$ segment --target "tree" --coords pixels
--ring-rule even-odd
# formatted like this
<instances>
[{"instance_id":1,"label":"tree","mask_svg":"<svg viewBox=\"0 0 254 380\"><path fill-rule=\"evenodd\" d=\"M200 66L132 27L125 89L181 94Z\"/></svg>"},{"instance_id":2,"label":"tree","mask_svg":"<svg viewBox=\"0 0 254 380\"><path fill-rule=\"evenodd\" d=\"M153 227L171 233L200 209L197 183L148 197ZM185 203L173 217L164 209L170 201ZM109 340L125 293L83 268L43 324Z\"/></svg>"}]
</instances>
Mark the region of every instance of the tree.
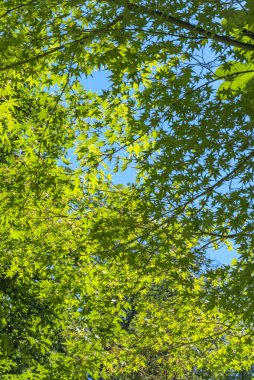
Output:
<instances>
[{"instance_id":1,"label":"tree","mask_svg":"<svg viewBox=\"0 0 254 380\"><path fill-rule=\"evenodd\" d=\"M253 236L253 95L254 9L251 1L154 1L131 2L125 0L85 1L48 0L22 3L8 0L1 3L1 65L0 69L1 149L1 267L2 379L64 378L68 379L133 377L138 376L184 379L200 375L221 378L229 371L248 370L253 361L253 302L252 298ZM232 246L241 255L229 266L215 267L207 257L207 250L222 246ZM86 78L97 70L104 71L108 79L108 89L95 93L86 88ZM135 167L136 181L128 185L116 185L111 176L130 167Z\"/></svg>"}]
</instances>

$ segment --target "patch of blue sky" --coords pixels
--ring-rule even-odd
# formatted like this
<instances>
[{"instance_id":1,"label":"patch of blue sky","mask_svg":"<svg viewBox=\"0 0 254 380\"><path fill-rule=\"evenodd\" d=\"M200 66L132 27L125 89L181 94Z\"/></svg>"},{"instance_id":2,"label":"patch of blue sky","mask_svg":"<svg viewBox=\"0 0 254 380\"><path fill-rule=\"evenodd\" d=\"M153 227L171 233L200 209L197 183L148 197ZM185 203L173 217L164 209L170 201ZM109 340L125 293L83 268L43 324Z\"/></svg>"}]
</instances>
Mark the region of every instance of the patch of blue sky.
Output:
<instances>
[{"instance_id":1,"label":"patch of blue sky","mask_svg":"<svg viewBox=\"0 0 254 380\"><path fill-rule=\"evenodd\" d=\"M235 259L239 258L239 254L238 254L236 249L229 250L225 245L224 245L216 249L209 249L207 252L207 257L212 260L213 260L215 265L221 265L225 264L226 265L230 264L233 259Z\"/></svg>"},{"instance_id":2,"label":"patch of blue sky","mask_svg":"<svg viewBox=\"0 0 254 380\"><path fill-rule=\"evenodd\" d=\"M109 88L111 84L109 79L110 71L106 70L95 70L91 75L82 77L82 84L86 89L86 90L94 92L100 95L104 91L105 91ZM127 185L134 182L136 177L136 171L134 167L129 167L124 171L120 169L116 172L113 171L115 164L116 160L117 159L113 157L112 161L106 160L102 160L107 164L109 168L109 173L111 174L113 183L116 184L120 184ZM78 162L74 153L74 149L69 151L69 156L71 163L71 167L74 168L78 166ZM124 147L120 152L121 157L125 157L126 153Z\"/></svg>"},{"instance_id":3,"label":"patch of blue sky","mask_svg":"<svg viewBox=\"0 0 254 380\"><path fill-rule=\"evenodd\" d=\"M82 85L88 90L95 92L99 94L102 93L103 90L107 90L109 88L110 84L109 78L110 72L107 70L96 70L98 71L94 71L91 75L85 77L84 75L82 78Z\"/></svg>"},{"instance_id":4,"label":"patch of blue sky","mask_svg":"<svg viewBox=\"0 0 254 380\"><path fill-rule=\"evenodd\" d=\"M111 84L109 78L111 72L107 70L93 71L91 75L82 77L82 83L86 89L102 95L103 90L107 90ZM203 76L205 72L211 72L216 66L216 57L207 44L203 49L198 62L193 62L193 69L197 75ZM135 167L130 167L123 171L120 170L113 174L114 158L111 164L108 162L114 185L115 184L122 184L127 185L135 181L136 173ZM223 264L229 263L234 258L238 256L236 250L230 251L226 247L222 247L217 250L213 249L208 250L207 256ZM72 163L72 167L74 168L78 166L78 162L72 150L69 155ZM226 193L230 190L228 184L223 184L219 189L221 193ZM214 90L216 90L220 84L220 80L216 80L211 83ZM199 83L195 85L198 86L205 84L205 79L201 79ZM125 156L124 149L123 149L120 155ZM166 125L166 129L171 127Z\"/></svg>"}]
</instances>

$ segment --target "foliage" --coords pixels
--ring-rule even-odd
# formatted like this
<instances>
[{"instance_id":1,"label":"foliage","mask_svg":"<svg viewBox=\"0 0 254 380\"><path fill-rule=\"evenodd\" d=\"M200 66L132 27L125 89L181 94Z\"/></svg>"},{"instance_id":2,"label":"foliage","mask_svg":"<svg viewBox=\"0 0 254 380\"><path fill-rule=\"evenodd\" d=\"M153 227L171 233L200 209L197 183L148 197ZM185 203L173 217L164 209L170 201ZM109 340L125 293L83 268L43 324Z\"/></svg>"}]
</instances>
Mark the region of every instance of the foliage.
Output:
<instances>
[{"instance_id":1,"label":"foliage","mask_svg":"<svg viewBox=\"0 0 254 380\"><path fill-rule=\"evenodd\" d=\"M153 1L131 2L127 0L81 1L50 0L27 1L5 0L0 3L1 32L0 103L1 246L0 273L0 309L1 327L0 374L2 379L149 379L222 379L247 374L253 362L253 188L254 46L253 1ZM208 257L210 251L219 247L237 250L239 256L229 265L216 266ZM96 91L89 90L91 74L96 79L99 71L107 78L107 89ZM136 171L133 183L117 184L114 176L131 168Z\"/></svg>"}]
</instances>

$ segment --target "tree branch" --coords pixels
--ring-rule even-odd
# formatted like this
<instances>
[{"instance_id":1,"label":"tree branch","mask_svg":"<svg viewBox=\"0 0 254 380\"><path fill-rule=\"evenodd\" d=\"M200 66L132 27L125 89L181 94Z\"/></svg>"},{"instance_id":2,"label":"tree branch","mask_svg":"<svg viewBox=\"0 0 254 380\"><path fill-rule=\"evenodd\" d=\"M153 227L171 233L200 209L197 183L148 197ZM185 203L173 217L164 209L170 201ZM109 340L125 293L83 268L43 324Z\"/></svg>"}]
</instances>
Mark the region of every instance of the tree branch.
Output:
<instances>
[{"instance_id":1,"label":"tree branch","mask_svg":"<svg viewBox=\"0 0 254 380\"><path fill-rule=\"evenodd\" d=\"M20 9L29 5L33 3L34 1L32 0L30 1L29 2L20 4L12 8L7 9L4 13L0 15L0 19L5 17L7 15L13 11Z\"/></svg>"},{"instance_id":2,"label":"tree branch","mask_svg":"<svg viewBox=\"0 0 254 380\"><path fill-rule=\"evenodd\" d=\"M221 234L214 232L205 231L199 228L198 228L200 232L196 232L195 235L201 235L201 236L205 235L215 237L217 237L221 239L231 239L238 237L240 235L246 237L250 237L254 235L251 233L247 233L241 232L237 233L227 234L228 235Z\"/></svg>"},{"instance_id":3,"label":"tree branch","mask_svg":"<svg viewBox=\"0 0 254 380\"><path fill-rule=\"evenodd\" d=\"M227 36L220 35L215 33L215 34L189 22L177 18L160 11L151 9L145 6L140 5L131 3L127 0L126 1L120 0L122 1L116 0L104 0L104 1L128 8L130 10L138 12L142 12L156 19L160 18L163 22L174 25L180 28L187 30L196 35L198 35L208 39L220 42L227 45L243 49L249 51L254 51L254 45L252 44L243 42Z\"/></svg>"},{"instance_id":4,"label":"tree branch","mask_svg":"<svg viewBox=\"0 0 254 380\"><path fill-rule=\"evenodd\" d=\"M0 72L3 71L21 66L28 63L34 62L42 58L44 58L64 49L65 48L69 47L74 44L82 44L97 36L106 32L108 32L108 29L116 24L122 17L123 16L119 15L111 22L105 26L105 28L99 30L97 29L87 35L81 37L77 39L71 41L65 44L59 45L54 48L48 50L31 57L26 59L22 61L15 62L3 67L0 67Z\"/></svg>"}]
</instances>

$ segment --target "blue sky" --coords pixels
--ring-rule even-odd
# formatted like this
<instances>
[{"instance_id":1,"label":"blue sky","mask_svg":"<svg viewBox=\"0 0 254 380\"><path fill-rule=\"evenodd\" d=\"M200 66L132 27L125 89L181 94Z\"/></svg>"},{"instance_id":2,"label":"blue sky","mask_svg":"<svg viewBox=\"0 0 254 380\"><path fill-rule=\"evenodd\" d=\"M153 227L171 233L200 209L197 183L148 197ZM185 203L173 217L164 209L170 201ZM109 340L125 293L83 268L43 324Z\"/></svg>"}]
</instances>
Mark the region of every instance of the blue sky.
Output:
<instances>
[{"instance_id":1,"label":"blue sky","mask_svg":"<svg viewBox=\"0 0 254 380\"><path fill-rule=\"evenodd\" d=\"M93 73L93 76L86 78L84 78L83 83L88 90L94 91L100 93L103 89L107 89L109 85L109 82L107 78L109 72L105 71L97 71ZM211 249L208 252L208 256L219 264L229 264L232 260L232 259L237 257L237 254L235 250L228 250L225 245L217 250ZM113 180L115 184L119 183L126 184L134 181L135 177L135 169L130 168L123 172L119 172L113 175Z\"/></svg>"}]
</instances>

